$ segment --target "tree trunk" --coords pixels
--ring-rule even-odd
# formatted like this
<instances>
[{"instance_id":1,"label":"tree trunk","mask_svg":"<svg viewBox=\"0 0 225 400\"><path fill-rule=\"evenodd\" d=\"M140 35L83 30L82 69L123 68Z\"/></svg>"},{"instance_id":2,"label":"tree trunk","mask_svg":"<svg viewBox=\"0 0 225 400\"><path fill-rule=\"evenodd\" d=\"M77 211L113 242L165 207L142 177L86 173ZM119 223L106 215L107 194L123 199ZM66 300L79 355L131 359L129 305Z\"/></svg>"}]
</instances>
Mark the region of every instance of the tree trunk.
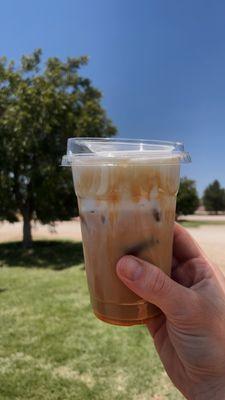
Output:
<instances>
[{"instance_id":1,"label":"tree trunk","mask_svg":"<svg viewBox=\"0 0 225 400\"><path fill-rule=\"evenodd\" d=\"M32 242L31 225L31 218L28 207L25 207L23 211L23 246L24 248L28 248L32 247Z\"/></svg>"}]
</instances>

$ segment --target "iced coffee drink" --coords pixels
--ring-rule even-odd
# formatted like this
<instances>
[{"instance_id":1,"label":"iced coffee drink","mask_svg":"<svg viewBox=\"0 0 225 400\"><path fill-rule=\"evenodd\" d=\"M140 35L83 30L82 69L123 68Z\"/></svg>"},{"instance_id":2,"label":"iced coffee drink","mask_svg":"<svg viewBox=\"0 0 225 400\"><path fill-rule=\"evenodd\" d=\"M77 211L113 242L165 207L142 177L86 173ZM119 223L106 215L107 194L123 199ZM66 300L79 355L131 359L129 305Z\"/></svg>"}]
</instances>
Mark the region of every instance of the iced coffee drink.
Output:
<instances>
[{"instance_id":1,"label":"iced coffee drink","mask_svg":"<svg viewBox=\"0 0 225 400\"><path fill-rule=\"evenodd\" d=\"M170 275L172 252L173 228L175 214L176 198L179 184L181 153L184 158L184 153L177 150L170 144L157 144L142 142L142 146L136 142L126 143L118 148L117 141L113 142L92 140L80 139L80 144L85 150L80 153L72 155L70 159L78 202L81 224L86 271L92 306L95 314L99 319L113 324L124 325L131 325L144 323L158 313L158 308L140 298L126 287L118 278L116 272L116 264L123 255L134 255L144 260L151 262Z\"/></svg>"}]
</instances>

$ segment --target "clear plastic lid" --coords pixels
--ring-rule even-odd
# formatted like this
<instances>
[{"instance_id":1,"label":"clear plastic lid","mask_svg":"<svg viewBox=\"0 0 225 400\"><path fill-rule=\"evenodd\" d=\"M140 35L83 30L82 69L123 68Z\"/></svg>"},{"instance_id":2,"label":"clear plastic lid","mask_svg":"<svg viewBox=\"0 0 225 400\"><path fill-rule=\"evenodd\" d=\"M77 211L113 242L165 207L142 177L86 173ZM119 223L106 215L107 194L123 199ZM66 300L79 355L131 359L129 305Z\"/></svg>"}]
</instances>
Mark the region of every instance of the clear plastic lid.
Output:
<instances>
[{"instance_id":1,"label":"clear plastic lid","mask_svg":"<svg viewBox=\"0 0 225 400\"><path fill-rule=\"evenodd\" d=\"M184 144L177 142L161 141L155 140L129 139L107 138L97 138L79 137L77 138L69 138L67 142L67 154L63 156L62 163L63 166L67 166L83 164L102 163L108 163L112 164L123 160L129 162L141 160L164 163L176 163L178 162L187 163L191 161L189 153L184 151Z\"/></svg>"}]
</instances>

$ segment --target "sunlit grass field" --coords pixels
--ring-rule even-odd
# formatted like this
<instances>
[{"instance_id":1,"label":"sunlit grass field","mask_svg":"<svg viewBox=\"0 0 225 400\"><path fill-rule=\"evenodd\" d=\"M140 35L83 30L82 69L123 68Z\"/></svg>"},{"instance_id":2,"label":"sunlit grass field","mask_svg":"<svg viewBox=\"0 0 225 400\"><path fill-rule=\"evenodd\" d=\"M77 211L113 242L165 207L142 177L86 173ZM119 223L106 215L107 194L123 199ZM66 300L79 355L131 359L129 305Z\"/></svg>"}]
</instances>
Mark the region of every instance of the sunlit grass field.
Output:
<instances>
[{"instance_id":1,"label":"sunlit grass field","mask_svg":"<svg viewBox=\"0 0 225 400\"><path fill-rule=\"evenodd\" d=\"M179 223L186 228L197 228L203 226L223 226L225 225L225 221L221 220L223 221L217 220L219 221L212 220L214 221L209 221L195 220L191 221L185 220L179 220Z\"/></svg>"},{"instance_id":2,"label":"sunlit grass field","mask_svg":"<svg viewBox=\"0 0 225 400\"><path fill-rule=\"evenodd\" d=\"M24 251L18 243L0 244L0 400L54 400L133 400L147 400L182 399L165 374L146 329L142 326L125 328L108 325L96 319L93 315L90 306L82 255L82 248L80 243L57 241L35 242L33 249Z\"/></svg>"}]
</instances>

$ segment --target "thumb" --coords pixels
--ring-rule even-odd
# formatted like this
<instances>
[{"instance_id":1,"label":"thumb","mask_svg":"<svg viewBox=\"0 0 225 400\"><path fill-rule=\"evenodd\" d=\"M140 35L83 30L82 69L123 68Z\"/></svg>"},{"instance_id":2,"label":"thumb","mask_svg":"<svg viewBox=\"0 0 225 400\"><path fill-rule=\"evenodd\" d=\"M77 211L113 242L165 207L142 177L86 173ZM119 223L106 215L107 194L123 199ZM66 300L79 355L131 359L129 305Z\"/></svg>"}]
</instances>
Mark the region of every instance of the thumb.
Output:
<instances>
[{"instance_id":1,"label":"thumb","mask_svg":"<svg viewBox=\"0 0 225 400\"><path fill-rule=\"evenodd\" d=\"M154 304L160 308L167 317L186 315L184 311L190 308L190 298L192 294L190 290L174 281L156 266L133 256L124 256L117 262L117 274L126 286L138 295L145 300Z\"/></svg>"}]
</instances>

